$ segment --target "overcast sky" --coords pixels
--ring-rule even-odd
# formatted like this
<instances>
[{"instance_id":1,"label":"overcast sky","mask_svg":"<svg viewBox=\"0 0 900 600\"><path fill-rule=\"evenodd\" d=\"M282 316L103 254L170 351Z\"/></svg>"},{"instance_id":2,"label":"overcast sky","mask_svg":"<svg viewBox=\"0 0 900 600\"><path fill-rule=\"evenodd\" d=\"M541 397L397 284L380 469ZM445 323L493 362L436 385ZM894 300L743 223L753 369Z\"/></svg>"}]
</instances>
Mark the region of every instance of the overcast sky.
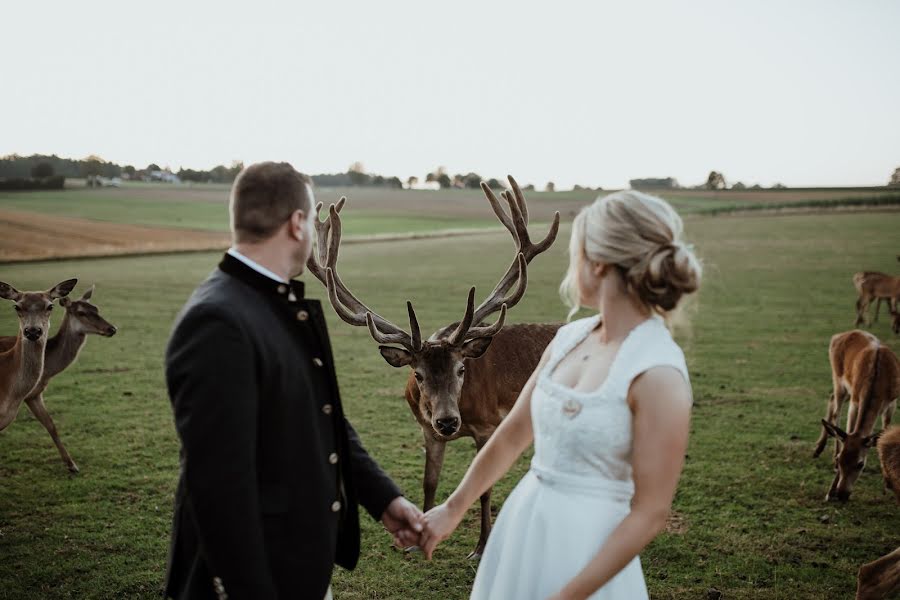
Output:
<instances>
[{"instance_id":1,"label":"overcast sky","mask_svg":"<svg viewBox=\"0 0 900 600\"><path fill-rule=\"evenodd\" d=\"M522 182L621 187L634 177L675 176L684 186L702 182L711 169L721 170L731 182L792 185L884 185L900 160L900 3L895 0L690 1L498 2L224 2L3 2L0 42L0 154L52 153L79 158L92 153L122 164L204 168L233 161L286 160L308 173L344 171L353 161L362 161L369 172L419 177L442 164L452 173L475 171L487 178L512 173Z\"/></svg>"}]
</instances>

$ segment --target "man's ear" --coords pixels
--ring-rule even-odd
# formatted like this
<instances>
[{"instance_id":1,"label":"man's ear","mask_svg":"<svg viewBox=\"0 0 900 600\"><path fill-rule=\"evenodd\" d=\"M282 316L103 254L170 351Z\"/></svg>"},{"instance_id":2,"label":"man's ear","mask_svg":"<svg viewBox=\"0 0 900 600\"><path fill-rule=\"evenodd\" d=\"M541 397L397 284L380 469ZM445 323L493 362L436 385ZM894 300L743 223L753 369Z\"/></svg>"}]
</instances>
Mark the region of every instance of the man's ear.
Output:
<instances>
[{"instance_id":1,"label":"man's ear","mask_svg":"<svg viewBox=\"0 0 900 600\"><path fill-rule=\"evenodd\" d=\"M846 440L848 434L838 427L823 419L821 421L827 433L832 437L837 437L842 440Z\"/></svg>"},{"instance_id":2,"label":"man's ear","mask_svg":"<svg viewBox=\"0 0 900 600\"><path fill-rule=\"evenodd\" d=\"M387 346L380 346L379 349L383 357L391 366L399 368L411 364L413 360L413 355L406 350Z\"/></svg>"},{"instance_id":3,"label":"man's ear","mask_svg":"<svg viewBox=\"0 0 900 600\"><path fill-rule=\"evenodd\" d=\"M293 236L297 236L297 232L299 232L299 240L302 240L306 234L307 228L307 221L309 217L306 211L299 209L291 213L290 222L290 230Z\"/></svg>"},{"instance_id":4,"label":"man's ear","mask_svg":"<svg viewBox=\"0 0 900 600\"><path fill-rule=\"evenodd\" d=\"M18 301L21 297L21 292L20 292L10 285L0 281L0 298L2 298L14 301Z\"/></svg>"},{"instance_id":5,"label":"man's ear","mask_svg":"<svg viewBox=\"0 0 900 600\"><path fill-rule=\"evenodd\" d=\"M57 299L68 295L73 290L77 283L78 279L75 278L66 280L58 284L47 292L52 299Z\"/></svg>"},{"instance_id":6,"label":"man's ear","mask_svg":"<svg viewBox=\"0 0 900 600\"><path fill-rule=\"evenodd\" d=\"M469 359L477 359L484 355L490 346L493 339L492 337L482 337L480 338L476 338L465 343L462 348L462 357Z\"/></svg>"}]
</instances>

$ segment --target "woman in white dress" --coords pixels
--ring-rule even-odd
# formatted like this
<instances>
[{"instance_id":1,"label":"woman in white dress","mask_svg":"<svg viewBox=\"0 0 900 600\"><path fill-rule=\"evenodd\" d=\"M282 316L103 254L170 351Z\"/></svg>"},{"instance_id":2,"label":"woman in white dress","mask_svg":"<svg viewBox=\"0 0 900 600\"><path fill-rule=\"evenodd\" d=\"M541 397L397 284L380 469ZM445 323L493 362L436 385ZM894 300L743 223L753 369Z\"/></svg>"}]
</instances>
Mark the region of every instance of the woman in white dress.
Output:
<instances>
[{"instance_id":1,"label":"woman in white dress","mask_svg":"<svg viewBox=\"0 0 900 600\"><path fill-rule=\"evenodd\" d=\"M665 200L629 190L606 196L582 210L573 224L569 271L560 289L575 311L581 306L597 309L598 316L572 322L560 329L510 413L473 462L462 482L445 503L426 513L421 543L429 560L437 544L451 534L475 500L505 474L530 443L535 445L531 468L509 496L498 517L478 569L471 598L481 600L570 599L639 600L648 598L638 553L664 529L683 464L688 438L692 395L684 355L671 336L663 319L678 306L681 297L698 289L702 268L690 249L681 242L682 220Z\"/></svg>"}]
</instances>

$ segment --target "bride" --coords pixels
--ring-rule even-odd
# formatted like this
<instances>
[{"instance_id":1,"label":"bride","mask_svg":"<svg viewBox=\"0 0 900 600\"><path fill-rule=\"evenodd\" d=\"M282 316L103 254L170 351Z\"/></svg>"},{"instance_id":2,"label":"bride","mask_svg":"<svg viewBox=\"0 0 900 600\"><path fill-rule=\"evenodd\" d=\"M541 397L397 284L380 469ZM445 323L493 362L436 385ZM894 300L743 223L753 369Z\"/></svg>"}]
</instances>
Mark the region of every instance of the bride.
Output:
<instances>
[{"instance_id":1,"label":"bride","mask_svg":"<svg viewBox=\"0 0 900 600\"><path fill-rule=\"evenodd\" d=\"M607 599L638 600L648 598L638 553L664 529L683 464L688 438L692 394L684 356L664 323L684 295L697 290L701 276L701 265L681 240L682 220L666 201L640 192L622 191L599 199L576 217L571 238L569 271L560 289L575 313L582 305L599 311L597 316L573 322L561 328L526 385L515 406L474 461L459 486L445 503L426 513L421 543L429 560L436 546L453 532L474 500L503 476L531 442L535 446L531 468L510 495L500 513L478 569L471 599Z\"/></svg>"}]
</instances>

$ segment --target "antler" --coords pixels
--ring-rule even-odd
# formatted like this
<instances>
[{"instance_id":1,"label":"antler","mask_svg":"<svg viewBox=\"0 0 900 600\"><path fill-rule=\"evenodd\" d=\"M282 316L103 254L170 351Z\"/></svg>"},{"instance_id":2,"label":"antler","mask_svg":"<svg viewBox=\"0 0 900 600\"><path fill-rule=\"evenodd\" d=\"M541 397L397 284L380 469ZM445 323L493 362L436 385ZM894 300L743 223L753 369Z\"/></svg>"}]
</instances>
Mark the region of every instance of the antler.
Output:
<instances>
[{"instance_id":1,"label":"antler","mask_svg":"<svg viewBox=\"0 0 900 600\"><path fill-rule=\"evenodd\" d=\"M512 235L516 245L516 256L508 269L489 296L476 310L467 310L466 317L451 338L458 343L477 337L484 337L495 334L500 330L508 308L514 307L523 297L527 287L527 266L533 258L547 250L555 241L559 232L560 214L556 212L550 231L542 241L536 244L532 243L528 230L529 216L526 202L523 194L513 176L508 176L511 188L502 192L501 196L509 206L509 215L503 208L491 189L482 181L481 188L499 220ZM500 320L492 326L471 328L472 323L478 323L499 309L501 312ZM470 293L470 309L474 301L473 294ZM512 286L517 282L515 289L510 293Z\"/></svg>"},{"instance_id":2,"label":"antler","mask_svg":"<svg viewBox=\"0 0 900 600\"><path fill-rule=\"evenodd\" d=\"M336 266L342 234L342 226L339 214L347 201L343 196L338 203L329 207L329 215L324 221L320 221L319 214L323 204L319 202L315 209L315 227L317 234L317 247L308 260L307 269L327 287L329 299L338 316L350 325L359 326L368 325L374 339L383 344L400 344L414 352L421 350L422 346L421 334L416 315L411 302L407 302L410 321L411 335L402 329L374 312L358 299L342 281L336 270ZM321 262L324 256L324 266Z\"/></svg>"}]
</instances>

